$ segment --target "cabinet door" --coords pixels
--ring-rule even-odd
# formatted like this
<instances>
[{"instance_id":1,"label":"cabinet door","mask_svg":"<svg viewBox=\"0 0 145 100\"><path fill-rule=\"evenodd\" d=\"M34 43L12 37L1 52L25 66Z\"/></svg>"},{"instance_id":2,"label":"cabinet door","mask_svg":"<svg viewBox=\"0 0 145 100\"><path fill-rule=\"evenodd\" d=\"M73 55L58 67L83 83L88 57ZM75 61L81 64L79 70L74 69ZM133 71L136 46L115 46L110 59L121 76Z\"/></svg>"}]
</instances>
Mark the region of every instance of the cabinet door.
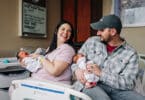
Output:
<instances>
[{"instance_id":1,"label":"cabinet door","mask_svg":"<svg viewBox=\"0 0 145 100\"><path fill-rule=\"evenodd\" d=\"M75 0L61 0L61 19L67 20L72 23L74 28L76 28L76 23L75 18L76 20L75 15Z\"/></svg>"},{"instance_id":2,"label":"cabinet door","mask_svg":"<svg viewBox=\"0 0 145 100\"><path fill-rule=\"evenodd\" d=\"M77 43L83 43L88 37L92 35L92 33L95 33L91 30L90 25L90 23L96 21L98 21L102 16L102 0L61 0L61 19L64 19L70 21L73 25L75 29L75 40L73 40Z\"/></svg>"},{"instance_id":3,"label":"cabinet door","mask_svg":"<svg viewBox=\"0 0 145 100\"><path fill-rule=\"evenodd\" d=\"M90 22L91 18L91 14L90 10L91 12L90 8L91 9L90 5L91 7L90 0L78 0L77 5L77 14L76 12L77 20L77 33L75 34L77 34L76 38L77 42L82 42L86 40L90 35Z\"/></svg>"}]
</instances>

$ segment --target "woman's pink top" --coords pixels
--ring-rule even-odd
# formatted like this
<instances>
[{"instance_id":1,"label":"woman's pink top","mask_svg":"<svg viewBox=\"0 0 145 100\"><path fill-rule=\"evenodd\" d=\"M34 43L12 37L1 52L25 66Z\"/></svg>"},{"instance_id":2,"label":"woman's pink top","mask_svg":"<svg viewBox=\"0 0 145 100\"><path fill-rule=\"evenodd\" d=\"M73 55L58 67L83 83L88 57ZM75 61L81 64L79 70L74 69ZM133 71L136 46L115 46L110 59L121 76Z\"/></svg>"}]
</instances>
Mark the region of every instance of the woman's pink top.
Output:
<instances>
[{"instance_id":1,"label":"woman's pink top","mask_svg":"<svg viewBox=\"0 0 145 100\"><path fill-rule=\"evenodd\" d=\"M32 73L32 78L39 78L53 81L57 81L58 83L58 81L66 84L71 84L71 78L72 74L70 66L71 62L72 64L72 59L75 54L75 52L73 48L67 44L63 44L61 45L53 51L52 52L47 54L48 55L44 56L52 62L55 60L67 62L69 65L67 69L59 76L56 77L51 75L52 74L47 73L49 72L47 71L43 68L42 68L35 73Z\"/></svg>"}]
</instances>

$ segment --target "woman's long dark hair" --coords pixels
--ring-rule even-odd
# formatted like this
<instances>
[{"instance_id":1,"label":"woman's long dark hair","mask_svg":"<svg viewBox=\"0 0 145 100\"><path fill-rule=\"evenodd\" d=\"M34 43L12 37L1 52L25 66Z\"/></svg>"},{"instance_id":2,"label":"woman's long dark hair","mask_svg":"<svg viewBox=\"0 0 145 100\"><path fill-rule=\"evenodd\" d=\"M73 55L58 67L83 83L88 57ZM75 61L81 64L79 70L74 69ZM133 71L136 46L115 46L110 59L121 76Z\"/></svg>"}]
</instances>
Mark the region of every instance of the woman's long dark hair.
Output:
<instances>
[{"instance_id":1,"label":"woman's long dark hair","mask_svg":"<svg viewBox=\"0 0 145 100\"><path fill-rule=\"evenodd\" d=\"M49 49L46 53L46 54L52 51L57 48L57 33L60 26L64 24L69 24L71 28L71 35L69 39L69 40L66 41L65 43L66 43L73 47L74 48L73 40L74 36L74 31L73 27L71 23L65 20L61 20L63 21L59 22L55 29L55 31L53 35L53 38L50 45Z\"/></svg>"}]
</instances>

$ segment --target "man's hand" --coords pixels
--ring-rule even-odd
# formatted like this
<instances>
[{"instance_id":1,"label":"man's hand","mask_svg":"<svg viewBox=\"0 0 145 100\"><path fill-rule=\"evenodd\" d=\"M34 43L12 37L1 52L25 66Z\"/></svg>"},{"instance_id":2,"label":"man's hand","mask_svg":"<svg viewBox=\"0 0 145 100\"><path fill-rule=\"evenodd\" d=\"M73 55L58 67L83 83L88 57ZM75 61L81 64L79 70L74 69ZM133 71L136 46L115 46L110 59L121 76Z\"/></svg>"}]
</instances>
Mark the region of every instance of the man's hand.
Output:
<instances>
[{"instance_id":1,"label":"man's hand","mask_svg":"<svg viewBox=\"0 0 145 100\"><path fill-rule=\"evenodd\" d=\"M78 68L75 72L76 77L78 81L79 81L83 84L87 83L86 82L86 80L84 76L84 71L86 70L79 69Z\"/></svg>"},{"instance_id":2,"label":"man's hand","mask_svg":"<svg viewBox=\"0 0 145 100\"><path fill-rule=\"evenodd\" d=\"M101 74L101 70L98 65L94 64L87 64L87 69L88 71L93 73L98 76L102 75Z\"/></svg>"}]
</instances>

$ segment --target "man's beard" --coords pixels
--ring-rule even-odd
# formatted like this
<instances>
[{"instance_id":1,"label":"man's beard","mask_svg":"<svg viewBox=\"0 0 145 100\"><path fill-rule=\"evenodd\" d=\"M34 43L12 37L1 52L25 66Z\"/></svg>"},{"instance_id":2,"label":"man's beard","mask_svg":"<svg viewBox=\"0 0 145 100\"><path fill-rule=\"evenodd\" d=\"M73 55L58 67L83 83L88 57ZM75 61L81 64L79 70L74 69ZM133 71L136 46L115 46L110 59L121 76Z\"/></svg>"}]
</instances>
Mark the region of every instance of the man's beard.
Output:
<instances>
[{"instance_id":1,"label":"man's beard","mask_svg":"<svg viewBox=\"0 0 145 100\"><path fill-rule=\"evenodd\" d=\"M105 42L104 39L100 36L99 36L100 40L103 44L107 44L106 40Z\"/></svg>"},{"instance_id":2,"label":"man's beard","mask_svg":"<svg viewBox=\"0 0 145 100\"><path fill-rule=\"evenodd\" d=\"M106 40L102 37L100 35L100 41L105 44L108 44L109 40L110 39Z\"/></svg>"}]
</instances>

